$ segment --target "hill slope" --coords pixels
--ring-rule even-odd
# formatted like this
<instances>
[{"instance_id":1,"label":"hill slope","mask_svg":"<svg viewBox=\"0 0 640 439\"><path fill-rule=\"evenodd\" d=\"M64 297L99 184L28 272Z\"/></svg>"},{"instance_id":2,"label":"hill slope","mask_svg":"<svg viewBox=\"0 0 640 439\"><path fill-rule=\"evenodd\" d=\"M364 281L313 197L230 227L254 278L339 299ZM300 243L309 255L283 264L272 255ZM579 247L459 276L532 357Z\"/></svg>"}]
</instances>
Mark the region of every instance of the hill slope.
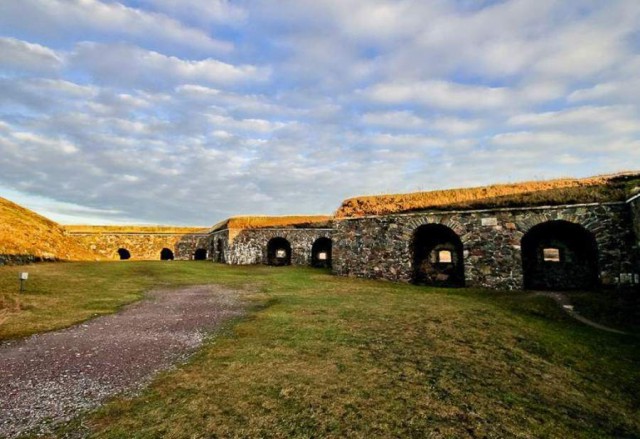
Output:
<instances>
[{"instance_id":1,"label":"hill slope","mask_svg":"<svg viewBox=\"0 0 640 439\"><path fill-rule=\"evenodd\" d=\"M64 229L58 224L30 210L20 206L0 196L0 255L30 255L45 259L78 260L95 260L96 256L79 245L73 238L66 235Z\"/></svg>"}]
</instances>

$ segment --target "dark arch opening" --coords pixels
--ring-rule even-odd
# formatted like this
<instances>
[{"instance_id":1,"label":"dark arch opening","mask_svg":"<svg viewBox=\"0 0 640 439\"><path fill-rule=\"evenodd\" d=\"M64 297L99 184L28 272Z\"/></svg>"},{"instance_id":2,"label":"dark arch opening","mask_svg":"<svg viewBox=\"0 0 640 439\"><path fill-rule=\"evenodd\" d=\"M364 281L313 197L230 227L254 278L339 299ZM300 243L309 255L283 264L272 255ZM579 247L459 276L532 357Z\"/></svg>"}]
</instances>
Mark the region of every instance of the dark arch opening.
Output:
<instances>
[{"instance_id":1,"label":"dark arch opening","mask_svg":"<svg viewBox=\"0 0 640 439\"><path fill-rule=\"evenodd\" d=\"M163 248L161 251L160 258L162 260L174 260L174 256L173 251L167 248Z\"/></svg>"},{"instance_id":2,"label":"dark arch opening","mask_svg":"<svg viewBox=\"0 0 640 439\"><path fill-rule=\"evenodd\" d=\"M224 248L223 241L222 239L218 239L217 242L217 262L221 262L220 263L224 262Z\"/></svg>"},{"instance_id":3,"label":"dark arch opening","mask_svg":"<svg viewBox=\"0 0 640 439\"><path fill-rule=\"evenodd\" d=\"M268 265L278 266L291 265L291 245L286 239L279 237L271 239L268 243L267 248L267 259Z\"/></svg>"},{"instance_id":4,"label":"dark arch opening","mask_svg":"<svg viewBox=\"0 0 640 439\"><path fill-rule=\"evenodd\" d=\"M123 248L119 248L117 252L119 256L120 260L127 260L131 258L131 254L130 253L127 249Z\"/></svg>"},{"instance_id":5,"label":"dark arch opening","mask_svg":"<svg viewBox=\"0 0 640 439\"><path fill-rule=\"evenodd\" d=\"M194 260L198 260L196 261L202 260L206 260L207 256L207 250L203 248L199 248L198 250L197 248L194 254Z\"/></svg>"},{"instance_id":6,"label":"dark arch opening","mask_svg":"<svg viewBox=\"0 0 640 439\"><path fill-rule=\"evenodd\" d=\"M457 234L450 228L440 224L428 224L418 227L415 232L412 245L413 261L413 282L417 284L450 287L463 287L465 283L463 253L463 245Z\"/></svg>"},{"instance_id":7,"label":"dark arch opening","mask_svg":"<svg viewBox=\"0 0 640 439\"><path fill-rule=\"evenodd\" d=\"M521 244L524 283L524 289L551 290L594 289L599 285L598 266L598 252L595 237L581 225L561 220L540 223L531 229L522 237Z\"/></svg>"},{"instance_id":8,"label":"dark arch opening","mask_svg":"<svg viewBox=\"0 0 640 439\"><path fill-rule=\"evenodd\" d=\"M319 268L330 268L332 259L332 242L330 238L322 237L317 239L312 246L312 266Z\"/></svg>"}]
</instances>

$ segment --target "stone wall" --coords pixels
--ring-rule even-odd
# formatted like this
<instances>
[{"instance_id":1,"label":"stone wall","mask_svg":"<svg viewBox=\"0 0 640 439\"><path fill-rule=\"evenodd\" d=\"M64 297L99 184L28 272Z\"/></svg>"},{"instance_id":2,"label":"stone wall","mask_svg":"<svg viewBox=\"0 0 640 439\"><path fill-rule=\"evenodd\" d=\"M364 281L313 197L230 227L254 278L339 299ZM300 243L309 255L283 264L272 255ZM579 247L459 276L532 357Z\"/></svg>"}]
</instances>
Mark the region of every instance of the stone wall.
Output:
<instances>
[{"instance_id":1,"label":"stone wall","mask_svg":"<svg viewBox=\"0 0 640 439\"><path fill-rule=\"evenodd\" d=\"M86 232L69 232L70 236L74 237L81 245L104 258L119 260L118 249L123 248L129 251L131 255L131 260L160 260L160 253L163 248L169 248L174 254L174 259L187 260L192 259L197 248L208 248L209 241L207 234L147 233L123 233L101 232L90 233Z\"/></svg>"},{"instance_id":2,"label":"stone wall","mask_svg":"<svg viewBox=\"0 0 640 439\"><path fill-rule=\"evenodd\" d=\"M638 195L629 201L629 206L630 206L633 219L634 230L636 238L636 242L640 247L640 195Z\"/></svg>"},{"instance_id":3,"label":"stone wall","mask_svg":"<svg viewBox=\"0 0 640 439\"><path fill-rule=\"evenodd\" d=\"M638 195L629 201L629 205L631 209L632 216L635 235L636 266L636 272L640 273L640 195Z\"/></svg>"},{"instance_id":4,"label":"stone wall","mask_svg":"<svg viewBox=\"0 0 640 439\"><path fill-rule=\"evenodd\" d=\"M230 236L231 231L227 229L223 229L212 233L209 237L208 247L211 255L210 259L211 259L215 262L224 263L228 263L229 246Z\"/></svg>"},{"instance_id":5,"label":"stone wall","mask_svg":"<svg viewBox=\"0 0 640 439\"><path fill-rule=\"evenodd\" d=\"M15 255L4 254L0 254L0 266L7 265L22 265L29 264L37 262L51 262L59 260L53 256L37 256L25 254Z\"/></svg>"},{"instance_id":6,"label":"stone wall","mask_svg":"<svg viewBox=\"0 0 640 439\"><path fill-rule=\"evenodd\" d=\"M335 220L333 256L333 269L336 274L342 275L410 282L413 277L412 242L415 230L423 224L442 224L452 229L460 238L463 244L465 285L504 289L519 289L523 287L523 273L521 251L521 240L525 233L535 225L551 220L564 220L582 225L595 236L598 248L599 277L602 285L630 282L633 277L633 229L629 206L623 202L603 204L473 211L433 212L366 217Z\"/></svg>"},{"instance_id":7,"label":"stone wall","mask_svg":"<svg viewBox=\"0 0 640 439\"><path fill-rule=\"evenodd\" d=\"M267 263L267 244L273 238L281 237L287 240L291 245L291 265L311 265L312 259L312 247L314 242L321 237L332 238L332 229L318 229L308 228L304 229L288 228L264 228L262 229L248 229L237 232L233 238L232 243L229 245L227 240L227 247L228 255L225 261L230 264L237 264L242 265Z\"/></svg>"}]
</instances>

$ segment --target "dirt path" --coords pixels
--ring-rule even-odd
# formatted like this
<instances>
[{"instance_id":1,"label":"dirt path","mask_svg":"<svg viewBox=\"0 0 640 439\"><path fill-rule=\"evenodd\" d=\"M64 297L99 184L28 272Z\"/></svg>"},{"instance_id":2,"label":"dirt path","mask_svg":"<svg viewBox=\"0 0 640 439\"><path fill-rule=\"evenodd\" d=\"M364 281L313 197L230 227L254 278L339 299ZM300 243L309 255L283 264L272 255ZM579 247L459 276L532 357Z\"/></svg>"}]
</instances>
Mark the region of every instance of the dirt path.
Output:
<instances>
[{"instance_id":1,"label":"dirt path","mask_svg":"<svg viewBox=\"0 0 640 439\"><path fill-rule=\"evenodd\" d=\"M535 294L539 295L549 297L556 301L568 315L584 324L603 331L624 335L629 335L628 333L612 328L600 324L584 317L574 310L574 308L569 299L565 294L558 292L538 292Z\"/></svg>"},{"instance_id":2,"label":"dirt path","mask_svg":"<svg viewBox=\"0 0 640 439\"><path fill-rule=\"evenodd\" d=\"M223 322L242 313L238 293L216 286L199 286L174 290L150 292L145 300L129 306L117 314L101 317L64 330L35 335L24 340L0 343L0 437L13 437L35 428L46 431L49 424L70 419L81 411L97 406L108 397L124 391L134 391L147 384L157 372L168 368L186 357L202 344L205 335L219 327Z\"/></svg>"}]
</instances>

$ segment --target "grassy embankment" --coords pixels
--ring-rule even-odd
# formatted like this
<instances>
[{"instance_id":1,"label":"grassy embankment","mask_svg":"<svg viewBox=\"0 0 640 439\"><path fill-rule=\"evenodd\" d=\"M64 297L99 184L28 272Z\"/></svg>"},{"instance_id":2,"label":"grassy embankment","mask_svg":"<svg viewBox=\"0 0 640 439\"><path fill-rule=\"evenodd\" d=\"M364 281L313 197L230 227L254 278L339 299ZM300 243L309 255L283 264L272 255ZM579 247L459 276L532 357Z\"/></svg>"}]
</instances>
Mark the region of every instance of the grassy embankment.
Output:
<instances>
[{"instance_id":1,"label":"grassy embankment","mask_svg":"<svg viewBox=\"0 0 640 439\"><path fill-rule=\"evenodd\" d=\"M32 211L0 197L0 255L30 255L44 259L83 260L95 260L97 256L81 246L72 238L66 235L64 228L58 224Z\"/></svg>"},{"instance_id":2,"label":"grassy embankment","mask_svg":"<svg viewBox=\"0 0 640 439\"><path fill-rule=\"evenodd\" d=\"M178 285L213 282L250 290L254 304L248 316L208 343L187 364L159 376L140 396L130 399L117 398L101 409L65 427L68 431L84 426L98 437L591 437L640 437L640 344L637 338L602 333L568 319L549 299L512 293L497 293L469 289L447 290L335 277L308 268L228 267L205 263L141 263L51 264L28 267L35 279L21 302L32 307L19 315L19 321L33 330L44 305L61 318L49 320L51 328L91 314L111 311L155 285ZM15 268L0 268L2 291L15 284ZM21 334L14 322L12 334Z\"/></svg>"},{"instance_id":3,"label":"grassy embankment","mask_svg":"<svg viewBox=\"0 0 640 439\"><path fill-rule=\"evenodd\" d=\"M355 197L344 201L336 213L337 218L389 214L427 210L478 209L518 207L625 201L640 190L640 172L635 172L578 179L571 178L542 181L535 181L493 185L481 187L441 190L400 194L391 194Z\"/></svg>"}]
</instances>

